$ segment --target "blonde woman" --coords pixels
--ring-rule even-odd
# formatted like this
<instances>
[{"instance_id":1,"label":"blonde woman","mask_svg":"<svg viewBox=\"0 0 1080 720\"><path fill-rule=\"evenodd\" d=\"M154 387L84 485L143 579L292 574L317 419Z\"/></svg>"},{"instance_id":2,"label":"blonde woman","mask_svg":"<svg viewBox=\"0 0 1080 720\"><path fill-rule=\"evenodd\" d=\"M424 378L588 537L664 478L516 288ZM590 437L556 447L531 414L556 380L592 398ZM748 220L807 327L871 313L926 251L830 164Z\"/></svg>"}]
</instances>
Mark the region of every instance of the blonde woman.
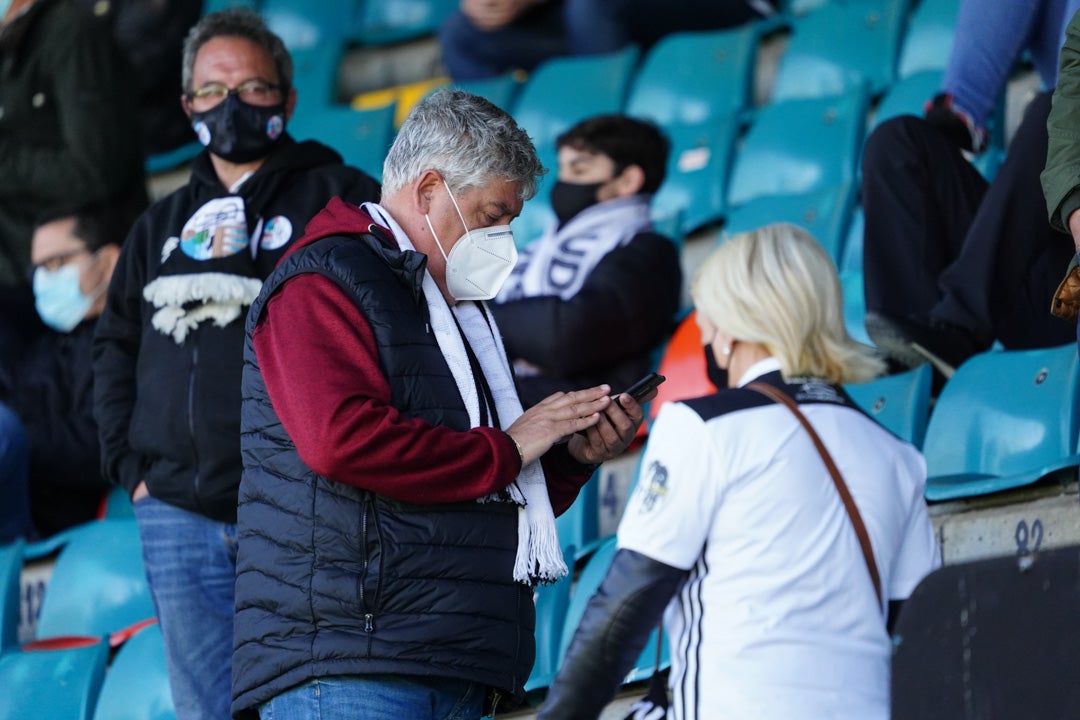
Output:
<instances>
[{"instance_id":1,"label":"blonde woman","mask_svg":"<svg viewBox=\"0 0 1080 720\"><path fill-rule=\"evenodd\" d=\"M844 383L866 381L882 371L882 361L845 334L836 269L814 238L794 225L776 224L731 238L712 253L698 271L691 289L705 352L727 376L727 387L710 396L664 405L652 429L638 484L618 528L618 551L606 579L588 607L541 713L540 718L595 718L616 689L663 612L671 658L670 718L817 718L886 719L889 715L889 623L918 582L937 565L938 551L924 500L925 464L921 454L861 412L841 389ZM797 414L801 414L825 447L822 454ZM837 479L827 467L826 455L835 463Z\"/></svg>"}]
</instances>

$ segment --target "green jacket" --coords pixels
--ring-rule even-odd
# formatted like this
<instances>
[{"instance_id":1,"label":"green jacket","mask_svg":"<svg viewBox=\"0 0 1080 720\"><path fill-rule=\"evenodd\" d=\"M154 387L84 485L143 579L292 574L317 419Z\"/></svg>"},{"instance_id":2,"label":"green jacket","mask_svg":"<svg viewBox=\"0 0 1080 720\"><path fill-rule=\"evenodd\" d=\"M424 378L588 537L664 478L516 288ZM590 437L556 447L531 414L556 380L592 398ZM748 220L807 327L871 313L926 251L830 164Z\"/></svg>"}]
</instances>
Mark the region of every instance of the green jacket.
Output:
<instances>
[{"instance_id":1,"label":"green jacket","mask_svg":"<svg viewBox=\"0 0 1080 720\"><path fill-rule=\"evenodd\" d=\"M30 239L35 222L87 205L115 201L119 197L145 206L145 178L139 142L138 85L107 29L74 0L38 0L0 29L0 287L24 283L30 259Z\"/></svg>"},{"instance_id":2,"label":"green jacket","mask_svg":"<svg viewBox=\"0 0 1080 720\"><path fill-rule=\"evenodd\" d=\"M1080 13L1073 16L1066 29L1065 40L1060 57L1060 65L1057 85L1052 98L1052 107L1048 120L1048 149L1046 165L1041 176L1041 180L1051 225L1057 229L1069 233L1068 219L1072 212L1080 208Z\"/></svg>"}]
</instances>

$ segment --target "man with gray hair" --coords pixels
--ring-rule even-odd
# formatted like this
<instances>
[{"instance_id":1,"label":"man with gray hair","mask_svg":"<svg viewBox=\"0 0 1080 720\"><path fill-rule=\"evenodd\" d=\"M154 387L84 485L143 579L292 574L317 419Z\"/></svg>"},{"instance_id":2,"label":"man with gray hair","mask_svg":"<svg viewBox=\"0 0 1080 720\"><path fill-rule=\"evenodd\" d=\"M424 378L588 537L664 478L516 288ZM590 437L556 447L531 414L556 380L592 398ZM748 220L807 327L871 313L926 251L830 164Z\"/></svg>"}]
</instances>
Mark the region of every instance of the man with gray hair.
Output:
<instances>
[{"instance_id":1,"label":"man with gray hair","mask_svg":"<svg viewBox=\"0 0 1080 720\"><path fill-rule=\"evenodd\" d=\"M252 11L232 10L208 15L191 29L183 50L183 108L206 150L193 161L190 183L153 205L136 223L127 240L108 291L94 343L95 402L105 475L131 493L141 534L146 571L164 639L173 696L179 718L223 718L229 715L234 602L236 505L242 467L240 452L240 389L245 312L267 276L310 219L336 195L357 203L378 198L378 184L363 172L343 165L339 154L318 142L295 142L285 130L298 98L292 86L292 62L283 44Z\"/></svg>"},{"instance_id":2,"label":"man with gray hair","mask_svg":"<svg viewBox=\"0 0 1080 720\"><path fill-rule=\"evenodd\" d=\"M568 507L597 464L625 450L643 417L642 407L625 393L612 399L609 385L553 395L523 413L498 328L483 302L495 296L517 257L509 224L532 194L541 169L530 139L507 114L482 98L459 91L440 91L416 107L401 128L385 162L383 199L359 206L333 199L267 280L248 317L242 412L244 470L238 515L237 607L233 713L257 710L265 717L308 717L377 719L474 718L521 699L534 656L532 587L566 574L553 517Z\"/></svg>"}]
</instances>

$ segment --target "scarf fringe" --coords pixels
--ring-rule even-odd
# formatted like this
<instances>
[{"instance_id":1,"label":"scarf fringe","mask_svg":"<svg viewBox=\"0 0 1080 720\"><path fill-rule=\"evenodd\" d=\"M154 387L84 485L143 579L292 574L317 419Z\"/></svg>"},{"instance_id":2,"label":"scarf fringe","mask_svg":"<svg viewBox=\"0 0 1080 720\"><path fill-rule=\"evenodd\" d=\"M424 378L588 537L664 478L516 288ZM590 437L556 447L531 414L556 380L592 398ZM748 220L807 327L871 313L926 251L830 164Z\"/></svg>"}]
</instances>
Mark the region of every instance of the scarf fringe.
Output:
<instances>
[{"instance_id":1,"label":"scarf fringe","mask_svg":"<svg viewBox=\"0 0 1080 720\"><path fill-rule=\"evenodd\" d=\"M531 586L553 583L566 576L569 571L564 559L554 524L530 516L523 506L519 510L518 535L519 549L515 560L514 573L514 580Z\"/></svg>"}]
</instances>

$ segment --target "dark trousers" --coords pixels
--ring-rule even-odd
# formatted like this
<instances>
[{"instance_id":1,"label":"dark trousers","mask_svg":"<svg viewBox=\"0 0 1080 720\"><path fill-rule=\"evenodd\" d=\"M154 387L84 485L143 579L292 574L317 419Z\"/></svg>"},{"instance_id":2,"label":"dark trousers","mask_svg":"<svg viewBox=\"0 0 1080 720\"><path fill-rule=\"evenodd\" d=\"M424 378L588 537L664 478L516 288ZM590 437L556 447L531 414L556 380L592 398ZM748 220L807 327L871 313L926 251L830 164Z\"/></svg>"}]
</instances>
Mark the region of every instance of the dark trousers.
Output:
<instances>
[{"instance_id":1,"label":"dark trousers","mask_svg":"<svg viewBox=\"0 0 1080 720\"><path fill-rule=\"evenodd\" d=\"M1075 249L1070 237L1049 227L1039 178L1047 153L1046 119L1050 108L1050 93L1041 93L1031 102L1011 143L1005 160L989 185L949 140L919 117L903 116L885 122L868 137L864 153L862 199L865 215L863 262L866 310L894 317L944 321L968 330L980 341L1000 340L1007 348L1041 347L1067 343L1074 339L1075 329L1049 314L1051 298Z\"/></svg>"}]
</instances>

